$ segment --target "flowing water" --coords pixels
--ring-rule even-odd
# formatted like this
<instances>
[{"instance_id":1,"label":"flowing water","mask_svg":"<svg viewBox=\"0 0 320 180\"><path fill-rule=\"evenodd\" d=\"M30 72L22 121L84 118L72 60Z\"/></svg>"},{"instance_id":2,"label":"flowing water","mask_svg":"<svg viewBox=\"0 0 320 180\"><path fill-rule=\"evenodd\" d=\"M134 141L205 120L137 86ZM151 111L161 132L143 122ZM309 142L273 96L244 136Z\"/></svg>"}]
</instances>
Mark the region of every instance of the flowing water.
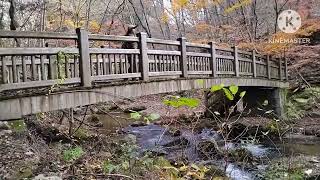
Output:
<instances>
[{"instance_id":1,"label":"flowing water","mask_svg":"<svg viewBox=\"0 0 320 180\"><path fill-rule=\"evenodd\" d=\"M134 127L129 125L133 122L128 119L128 114L117 114L118 118L116 120L110 116L102 115L99 117L102 121L107 133L115 131L116 129L121 128L125 133L135 135L141 152L149 151L157 155L162 155L171 160L179 160L183 159L189 162L216 166L225 169L226 173L230 178L235 180L256 179L260 179L259 174L264 171L272 159L277 157L295 154L301 154L319 156L320 154L320 143L309 144L303 143L291 142L271 144L267 145L263 144L239 143L229 143L225 144L221 136L213 130L206 128L202 129L202 131L197 133L183 128L179 133L173 133L167 128L163 126L152 124ZM259 164L254 164L250 166L241 166L235 162L229 162L226 164L222 157L216 157L211 159L205 158L199 149L201 142L212 142L213 140L216 142L220 149L245 149L251 153L254 158L259 159Z\"/></svg>"}]
</instances>

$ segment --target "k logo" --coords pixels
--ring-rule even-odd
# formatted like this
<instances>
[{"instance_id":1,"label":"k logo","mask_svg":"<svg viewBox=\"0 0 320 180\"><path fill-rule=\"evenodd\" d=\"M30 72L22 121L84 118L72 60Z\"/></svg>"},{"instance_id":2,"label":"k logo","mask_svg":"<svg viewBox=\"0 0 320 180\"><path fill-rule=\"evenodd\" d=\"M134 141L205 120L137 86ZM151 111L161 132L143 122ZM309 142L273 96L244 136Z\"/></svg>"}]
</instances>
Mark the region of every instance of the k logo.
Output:
<instances>
[{"instance_id":1,"label":"k logo","mask_svg":"<svg viewBox=\"0 0 320 180\"><path fill-rule=\"evenodd\" d=\"M296 11L292 10L285 10L279 15L278 20L278 26L280 30L286 33L294 33L299 30L299 29L301 26L301 18L299 14Z\"/></svg>"}]
</instances>

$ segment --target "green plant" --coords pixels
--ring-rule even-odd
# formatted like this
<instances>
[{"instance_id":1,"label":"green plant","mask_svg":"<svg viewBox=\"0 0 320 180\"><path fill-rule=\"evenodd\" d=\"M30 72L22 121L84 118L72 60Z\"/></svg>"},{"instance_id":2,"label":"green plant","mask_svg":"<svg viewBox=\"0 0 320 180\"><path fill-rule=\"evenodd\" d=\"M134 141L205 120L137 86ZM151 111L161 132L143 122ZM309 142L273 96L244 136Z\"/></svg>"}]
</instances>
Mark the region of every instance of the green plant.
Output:
<instances>
[{"instance_id":1,"label":"green plant","mask_svg":"<svg viewBox=\"0 0 320 180\"><path fill-rule=\"evenodd\" d=\"M228 88L224 87L224 84L219 84L221 85L215 85L211 87L210 91L212 92L216 92L222 90L227 98L231 101L233 101L235 97L235 96L238 92L239 91L239 87L234 85L232 85ZM246 92L247 91L241 91L239 95L241 98L245 96Z\"/></svg>"},{"instance_id":2,"label":"green plant","mask_svg":"<svg viewBox=\"0 0 320 180\"><path fill-rule=\"evenodd\" d=\"M66 65L68 62L70 57L72 56L77 56L75 55L68 54L62 51L59 51L57 55L57 57L56 62L58 71L56 75L55 76L57 77L55 82L49 89L48 94L51 94L54 90L55 88L60 86L60 85L64 84L66 77L66 73L64 69L65 69ZM73 57L75 58L77 57Z\"/></svg>"},{"instance_id":3,"label":"green plant","mask_svg":"<svg viewBox=\"0 0 320 180\"><path fill-rule=\"evenodd\" d=\"M106 173L111 173L115 171L117 171L121 168L119 167L121 166L117 165L114 164L108 160L106 160L105 162L104 160L103 167L103 171Z\"/></svg>"},{"instance_id":4,"label":"green plant","mask_svg":"<svg viewBox=\"0 0 320 180\"><path fill-rule=\"evenodd\" d=\"M13 121L10 121L8 124L11 130L15 131L13 132L19 132L17 133L23 132L25 131L27 127L26 126L26 125L23 120L17 120Z\"/></svg>"},{"instance_id":5,"label":"green plant","mask_svg":"<svg viewBox=\"0 0 320 180\"><path fill-rule=\"evenodd\" d=\"M143 120L148 124L150 124L150 122L154 121L160 118L160 115L156 113L152 113L146 116L145 115L144 117L141 113L133 111L133 112L130 113L130 118L136 120L138 120L142 118L143 117Z\"/></svg>"},{"instance_id":6,"label":"green plant","mask_svg":"<svg viewBox=\"0 0 320 180\"><path fill-rule=\"evenodd\" d=\"M200 102L200 100L195 98L190 98L174 96L172 98L163 100L163 103L168 106L170 106L176 108L182 107L185 106L191 108L195 108L199 106Z\"/></svg>"},{"instance_id":7,"label":"green plant","mask_svg":"<svg viewBox=\"0 0 320 180\"><path fill-rule=\"evenodd\" d=\"M304 117L307 111L308 110L313 108L314 107L319 106L320 100L320 88L308 88L303 91L298 93L294 92L294 94L288 96L286 103L286 110L288 118L300 119L300 118Z\"/></svg>"},{"instance_id":8,"label":"green plant","mask_svg":"<svg viewBox=\"0 0 320 180\"><path fill-rule=\"evenodd\" d=\"M76 148L72 148L64 151L63 154L63 159L68 162L77 160L78 159L84 154L84 152L81 147L74 147Z\"/></svg>"},{"instance_id":9,"label":"green plant","mask_svg":"<svg viewBox=\"0 0 320 180\"><path fill-rule=\"evenodd\" d=\"M304 175L303 168L299 167L295 167L289 168L282 164L276 164L274 165L273 165L269 168L268 169L265 175L264 179L269 180L279 179L286 180L302 180L304 179Z\"/></svg>"},{"instance_id":10,"label":"green plant","mask_svg":"<svg viewBox=\"0 0 320 180\"><path fill-rule=\"evenodd\" d=\"M83 140L89 138L89 134L88 134L87 130L83 129L84 128L79 128L76 132L75 131L73 136L81 140Z\"/></svg>"}]
</instances>

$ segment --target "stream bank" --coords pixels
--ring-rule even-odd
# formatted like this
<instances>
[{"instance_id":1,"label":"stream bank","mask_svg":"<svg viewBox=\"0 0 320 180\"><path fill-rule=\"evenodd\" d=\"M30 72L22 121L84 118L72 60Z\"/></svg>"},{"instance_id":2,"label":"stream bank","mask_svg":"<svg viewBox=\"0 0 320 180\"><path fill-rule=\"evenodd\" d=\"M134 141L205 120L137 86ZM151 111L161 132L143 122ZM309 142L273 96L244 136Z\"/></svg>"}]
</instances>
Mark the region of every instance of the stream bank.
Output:
<instances>
[{"instance_id":1,"label":"stream bank","mask_svg":"<svg viewBox=\"0 0 320 180\"><path fill-rule=\"evenodd\" d=\"M275 178L269 174L276 174L277 179L284 179L292 173L299 177L315 178L319 171L319 144L314 135L310 140L300 132L300 137L289 136L287 140L277 141L278 131L271 131L280 122L263 117L244 117L240 119L231 119L233 125L228 124L220 125L211 119L203 118L203 102L195 109L190 109L183 107L177 109L163 105L162 101L164 97L176 95L201 98L203 94L199 91L173 94L155 95L127 101L118 101L114 104L104 104L74 109L72 123L69 111L40 114L28 117L21 121L2 123L0 127L1 160L0 177L4 179L47 179L44 177L51 177L63 179L169 179L174 177L189 179L209 179L213 177L239 179L260 179L264 177ZM139 120L132 120L129 113L132 108L137 108L144 118L149 114L155 112L159 113L160 119L148 124L144 119ZM286 129L285 134L296 133L294 128L285 128L290 124L286 122L280 125ZM230 138L226 142L223 137L227 132L231 132ZM241 138L236 137L241 133ZM300 165L295 167L290 164Z\"/></svg>"}]
</instances>

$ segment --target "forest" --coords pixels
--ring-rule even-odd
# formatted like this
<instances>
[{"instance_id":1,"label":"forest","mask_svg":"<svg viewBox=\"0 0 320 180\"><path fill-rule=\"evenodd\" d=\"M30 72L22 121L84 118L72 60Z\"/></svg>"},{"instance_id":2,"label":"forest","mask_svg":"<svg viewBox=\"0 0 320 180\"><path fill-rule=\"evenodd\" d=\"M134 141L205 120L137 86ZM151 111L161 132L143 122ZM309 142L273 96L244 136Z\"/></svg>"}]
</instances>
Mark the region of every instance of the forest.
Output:
<instances>
[{"instance_id":1,"label":"forest","mask_svg":"<svg viewBox=\"0 0 320 180\"><path fill-rule=\"evenodd\" d=\"M285 180L320 179L320 0L314 0L22 0L0 0L0 109L1 114L16 111L37 113L23 114L22 118L0 119L0 180L30 179L35 180L89 179L172 180L229 180L281 179ZM55 95L88 92L88 102L92 102L90 92L102 100L70 108L59 108L71 102L62 95L55 110L36 111L36 106L46 110L46 105L38 105ZM81 73L86 72L90 79L88 83ZM86 102L80 95L71 97ZM170 81L169 88L160 85ZM24 38L33 33L36 38ZM87 56L87 67L83 62ZM10 102L18 102L17 107ZM26 84L31 81L34 87ZM208 82L220 82L215 85ZM103 92L103 88L111 88Z\"/></svg>"}]
</instances>

